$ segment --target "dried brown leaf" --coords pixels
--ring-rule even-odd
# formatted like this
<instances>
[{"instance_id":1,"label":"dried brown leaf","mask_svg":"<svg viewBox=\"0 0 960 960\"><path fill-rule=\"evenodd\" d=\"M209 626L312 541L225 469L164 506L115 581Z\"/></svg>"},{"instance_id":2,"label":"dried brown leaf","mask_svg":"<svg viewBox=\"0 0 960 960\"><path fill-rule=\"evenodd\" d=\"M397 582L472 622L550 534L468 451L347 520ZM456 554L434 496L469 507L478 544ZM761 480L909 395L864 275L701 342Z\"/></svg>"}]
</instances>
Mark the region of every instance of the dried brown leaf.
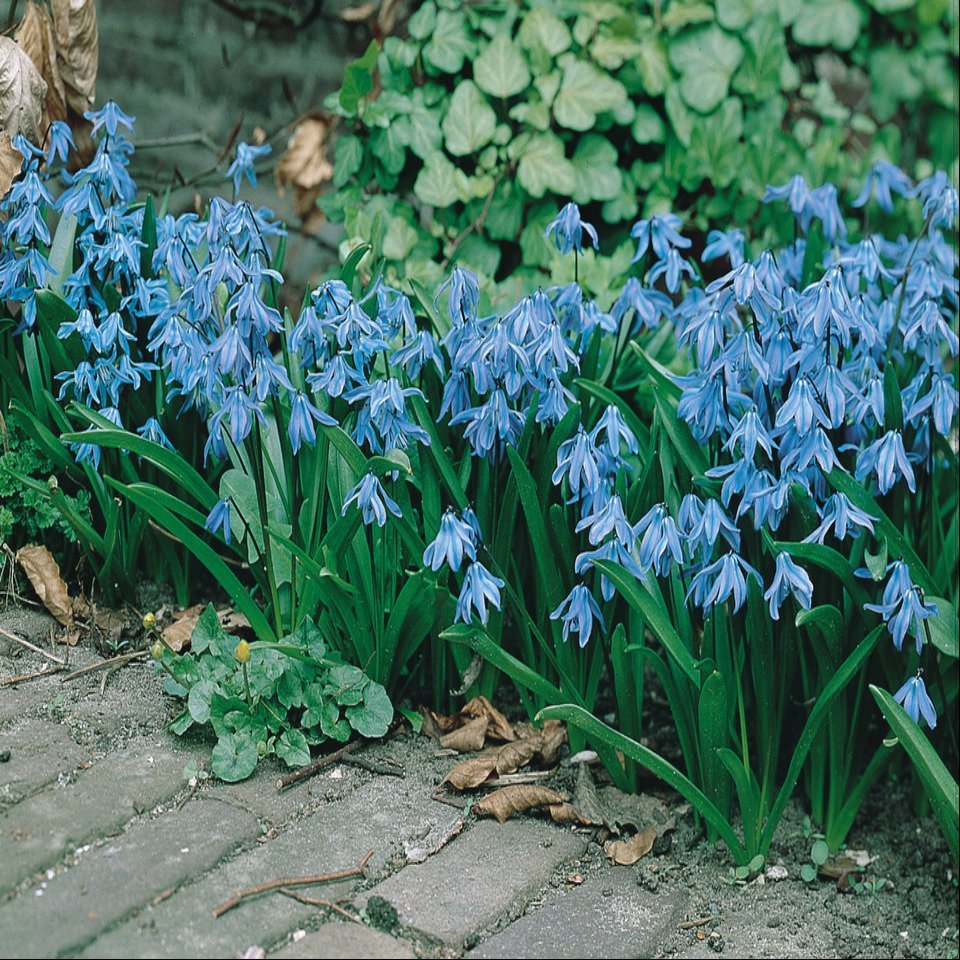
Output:
<instances>
[{"instance_id":1,"label":"dried brown leaf","mask_svg":"<svg viewBox=\"0 0 960 960\"><path fill-rule=\"evenodd\" d=\"M421 728L421 733L439 743L443 735L454 728L454 718L441 715L436 713L422 704L418 709L423 721Z\"/></svg>"},{"instance_id":2,"label":"dried brown leaf","mask_svg":"<svg viewBox=\"0 0 960 960\"><path fill-rule=\"evenodd\" d=\"M496 749L497 754L496 769L499 775L512 773L529 763L538 752L540 745L537 739L532 738L507 743Z\"/></svg>"},{"instance_id":3,"label":"dried brown leaf","mask_svg":"<svg viewBox=\"0 0 960 960\"><path fill-rule=\"evenodd\" d=\"M567 798L551 789L533 785L511 785L494 791L475 804L473 808L478 814L494 816L501 824L515 814L525 812L531 809L563 804Z\"/></svg>"},{"instance_id":4,"label":"dried brown leaf","mask_svg":"<svg viewBox=\"0 0 960 960\"><path fill-rule=\"evenodd\" d=\"M65 88L67 105L78 114L90 109L94 104L98 59L98 27L94 0L51 0L57 44L58 66Z\"/></svg>"},{"instance_id":5,"label":"dried brown leaf","mask_svg":"<svg viewBox=\"0 0 960 960\"><path fill-rule=\"evenodd\" d=\"M539 750L540 762L545 767L554 767L559 761L562 747L567 741L567 733L565 724L558 720L548 719L544 721L541 736L541 741Z\"/></svg>"},{"instance_id":6,"label":"dried brown leaf","mask_svg":"<svg viewBox=\"0 0 960 960\"><path fill-rule=\"evenodd\" d=\"M30 0L14 36L17 43L27 54L47 85L44 106L43 127L54 121L67 119L66 92L58 65L57 46L53 23L49 15L34 2Z\"/></svg>"},{"instance_id":7,"label":"dried brown leaf","mask_svg":"<svg viewBox=\"0 0 960 960\"><path fill-rule=\"evenodd\" d=\"M40 128L46 91L46 84L30 57L12 38L0 36L0 195L5 194L21 167L22 156L12 145L13 138L19 133L35 144L40 142Z\"/></svg>"},{"instance_id":8,"label":"dried brown leaf","mask_svg":"<svg viewBox=\"0 0 960 960\"><path fill-rule=\"evenodd\" d=\"M302 230L309 233L319 227L323 219L316 202L321 193L323 185L332 179L333 167L327 156L328 137L332 126L331 118L321 115L309 115L300 119L288 141L287 148L278 163L275 172L275 180L281 190L290 185L294 190L294 207L302 222Z\"/></svg>"},{"instance_id":9,"label":"dried brown leaf","mask_svg":"<svg viewBox=\"0 0 960 960\"><path fill-rule=\"evenodd\" d=\"M607 856L614 864L629 866L636 863L650 852L652 848L657 835L657 827L653 824L649 824L627 840L607 841L604 845L604 849Z\"/></svg>"},{"instance_id":10,"label":"dried brown leaf","mask_svg":"<svg viewBox=\"0 0 960 960\"><path fill-rule=\"evenodd\" d=\"M381 36L385 37L391 34L395 26L403 5L403 0L382 0L377 18L377 25Z\"/></svg>"},{"instance_id":11,"label":"dried brown leaf","mask_svg":"<svg viewBox=\"0 0 960 960\"><path fill-rule=\"evenodd\" d=\"M455 788L459 790L466 790L473 789L497 775L497 755L500 749L491 749L462 762L452 769L444 778L444 782L448 782Z\"/></svg>"},{"instance_id":12,"label":"dried brown leaf","mask_svg":"<svg viewBox=\"0 0 960 960\"><path fill-rule=\"evenodd\" d=\"M354 7L349 7L343 10L339 15L344 22L352 23L365 21L376 13L380 5L379 0L367 0L369 1Z\"/></svg>"},{"instance_id":13,"label":"dried brown leaf","mask_svg":"<svg viewBox=\"0 0 960 960\"><path fill-rule=\"evenodd\" d=\"M61 625L69 627L73 625L74 609L66 584L61 576L59 567L49 550L43 545L28 545L17 551L16 558L39 598L49 612Z\"/></svg>"},{"instance_id":14,"label":"dried brown leaf","mask_svg":"<svg viewBox=\"0 0 960 960\"><path fill-rule=\"evenodd\" d=\"M206 604L198 604L184 609L171 611L172 622L162 629L161 634L164 641L176 652L180 652L188 646L197 622L206 608ZM217 611L219 621L226 632L232 633L249 628L249 622L245 616L228 608Z\"/></svg>"},{"instance_id":15,"label":"dried brown leaf","mask_svg":"<svg viewBox=\"0 0 960 960\"><path fill-rule=\"evenodd\" d=\"M571 823L583 826L592 826L596 825L571 803L566 801L561 803L548 805L545 808L554 821L562 824Z\"/></svg>"},{"instance_id":16,"label":"dried brown leaf","mask_svg":"<svg viewBox=\"0 0 960 960\"><path fill-rule=\"evenodd\" d=\"M482 716L487 718L489 722L487 733L490 738L505 741L515 740L517 735L514 728L503 714L498 710L483 696L477 696L470 700L457 715L462 721Z\"/></svg>"},{"instance_id":17,"label":"dried brown leaf","mask_svg":"<svg viewBox=\"0 0 960 960\"><path fill-rule=\"evenodd\" d=\"M460 752L475 752L481 750L484 746L489 722L486 717L479 716L454 730L441 736L439 742L442 747Z\"/></svg>"}]
</instances>

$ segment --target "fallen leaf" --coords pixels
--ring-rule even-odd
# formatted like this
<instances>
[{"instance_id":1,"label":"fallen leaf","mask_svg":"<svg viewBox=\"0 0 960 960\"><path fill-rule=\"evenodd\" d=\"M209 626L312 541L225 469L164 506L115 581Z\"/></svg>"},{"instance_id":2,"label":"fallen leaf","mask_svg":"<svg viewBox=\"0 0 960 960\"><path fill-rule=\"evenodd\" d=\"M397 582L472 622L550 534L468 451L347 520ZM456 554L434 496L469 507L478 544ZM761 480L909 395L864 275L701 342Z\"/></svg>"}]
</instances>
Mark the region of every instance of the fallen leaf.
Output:
<instances>
[{"instance_id":1,"label":"fallen leaf","mask_svg":"<svg viewBox=\"0 0 960 960\"><path fill-rule=\"evenodd\" d=\"M175 651L179 653L188 646L197 622L206 608L206 604L198 604L187 608L172 611L170 615L172 622L161 630L162 639ZM221 625L227 633L236 633L249 628L249 621L244 615L228 608L216 611Z\"/></svg>"},{"instance_id":2,"label":"fallen leaf","mask_svg":"<svg viewBox=\"0 0 960 960\"><path fill-rule=\"evenodd\" d=\"M49 15L34 2L30 0L14 35L16 42L27 54L47 85L44 103L43 128L53 121L67 119L66 93L58 65L57 46L53 23Z\"/></svg>"},{"instance_id":3,"label":"fallen leaf","mask_svg":"<svg viewBox=\"0 0 960 960\"><path fill-rule=\"evenodd\" d=\"M0 36L0 195L4 195L21 169L22 155L12 146L12 140L17 134L21 134L33 143L39 143L44 99L46 95L46 84L30 57L12 38Z\"/></svg>"},{"instance_id":4,"label":"fallen leaf","mask_svg":"<svg viewBox=\"0 0 960 960\"><path fill-rule=\"evenodd\" d=\"M447 749L452 749L462 753L480 751L484 746L489 722L486 717L478 716L464 725L441 736L439 741L441 746Z\"/></svg>"},{"instance_id":5,"label":"fallen leaf","mask_svg":"<svg viewBox=\"0 0 960 960\"><path fill-rule=\"evenodd\" d=\"M332 179L333 167L327 156L327 140L333 121L327 116L314 114L305 116L299 120L275 169L275 180L281 192L289 186L294 188L294 206L306 232L310 232L321 224L322 217L318 220L319 211L316 202L324 184Z\"/></svg>"},{"instance_id":6,"label":"fallen leaf","mask_svg":"<svg viewBox=\"0 0 960 960\"><path fill-rule=\"evenodd\" d=\"M542 807L563 804L567 798L555 791L546 787L530 785L514 785L501 788L492 792L476 803L472 809L480 814L494 816L501 824L515 814Z\"/></svg>"},{"instance_id":7,"label":"fallen leaf","mask_svg":"<svg viewBox=\"0 0 960 960\"><path fill-rule=\"evenodd\" d=\"M466 790L473 789L490 779L495 777L497 773L497 754L500 748L492 748L476 756L463 761L447 773L443 782L448 782L458 790Z\"/></svg>"},{"instance_id":8,"label":"fallen leaf","mask_svg":"<svg viewBox=\"0 0 960 960\"><path fill-rule=\"evenodd\" d=\"M59 567L49 550L43 545L28 545L17 551L16 558L31 584L38 597L48 611L61 625L69 627L73 626L74 608L66 584L61 576Z\"/></svg>"},{"instance_id":9,"label":"fallen leaf","mask_svg":"<svg viewBox=\"0 0 960 960\"><path fill-rule=\"evenodd\" d=\"M563 802L556 804L552 804L546 807L547 810L554 822L562 824L570 823L582 826L595 826L596 824L582 814L582 812L569 802Z\"/></svg>"},{"instance_id":10,"label":"fallen leaf","mask_svg":"<svg viewBox=\"0 0 960 960\"><path fill-rule=\"evenodd\" d=\"M65 88L67 105L78 114L91 109L94 103L98 60L98 28L94 0L51 0L57 44L58 66Z\"/></svg>"},{"instance_id":11,"label":"fallen leaf","mask_svg":"<svg viewBox=\"0 0 960 960\"><path fill-rule=\"evenodd\" d=\"M358 6L345 8L339 15L343 21L352 23L365 21L376 13L380 5L378 0L371 0Z\"/></svg>"},{"instance_id":12,"label":"fallen leaf","mask_svg":"<svg viewBox=\"0 0 960 960\"><path fill-rule=\"evenodd\" d=\"M657 835L656 825L649 824L627 840L607 841L604 845L604 852L613 864L629 866L636 863L650 852L652 848Z\"/></svg>"},{"instance_id":13,"label":"fallen leaf","mask_svg":"<svg viewBox=\"0 0 960 960\"><path fill-rule=\"evenodd\" d=\"M502 741L511 741L517 738L517 733L503 713L498 710L484 696L478 696L471 699L463 708L457 716L461 718L486 717L488 721L488 737Z\"/></svg>"}]
</instances>

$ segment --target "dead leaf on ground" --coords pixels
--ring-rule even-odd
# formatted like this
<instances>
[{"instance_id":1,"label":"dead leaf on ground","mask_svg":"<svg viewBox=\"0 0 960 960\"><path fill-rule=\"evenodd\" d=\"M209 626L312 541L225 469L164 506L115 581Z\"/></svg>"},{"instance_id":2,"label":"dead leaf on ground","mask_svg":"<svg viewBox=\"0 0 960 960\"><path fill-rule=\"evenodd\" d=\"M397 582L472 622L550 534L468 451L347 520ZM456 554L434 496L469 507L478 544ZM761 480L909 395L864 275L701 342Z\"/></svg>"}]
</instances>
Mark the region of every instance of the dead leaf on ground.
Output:
<instances>
[{"instance_id":1,"label":"dead leaf on ground","mask_svg":"<svg viewBox=\"0 0 960 960\"><path fill-rule=\"evenodd\" d=\"M460 727L442 735L439 741L441 746L447 749L455 750L462 753L479 751L484 747L489 722L486 717L479 716Z\"/></svg>"},{"instance_id":2,"label":"dead leaf on ground","mask_svg":"<svg viewBox=\"0 0 960 960\"><path fill-rule=\"evenodd\" d=\"M650 823L654 823L660 836L675 828L676 819L661 800L648 794L630 794L611 786L598 790L589 767L583 763L578 769L578 776L573 802L582 812L596 823L605 826L612 834L621 835L626 827L638 831Z\"/></svg>"},{"instance_id":3,"label":"dead leaf on ground","mask_svg":"<svg viewBox=\"0 0 960 960\"><path fill-rule=\"evenodd\" d=\"M312 114L303 117L298 121L275 170L275 180L281 192L288 186L294 189L294 208L301 219L304 232L312 232L322 224L323 217L316 204L324 184L333 178L333 167L328 157L328 139L332 126L332 119L324 115Z\"/></svg>"},{"instance_id":4,"label":"dead leaf on ground","mask_svg":"<svg viewBox=\"0 0 960 960\"><path fill-rule=\"evenodd\" d=\"M451 716L445 716L421 706L420 711L424 721L421 732L446 747L466 752L482 749L487 738L504 741L511 741L517 738L516 730L503 714L499 711L483 696L473 697L458 713ZM457 746L458 738L449 736L466 727L470 727L469 736L464 738L465 747ZM477 746L471 745L476 742L476 730L482 727L484 735ZM476 721L486 721L483 724Z\"/></svg>"},{"instance_id":5,"label":"dead leaf on ground","mask_svg":"<svg viewBox=\"0 0 960 960\"><path fill-rule=\"evenodd\" d=\"M77 115L91 109L94 103L98 60L98 27L94 0L51 0L57 45L58 66L65 88L67 104Z\"/></svg>"},{"instance_id":6,"label":"dead leaf on ground","mask_svg":"<svg viewBox=\"0 0 960 960\"><path fill-rule=\"evenodd\" d=\"M657 837L657 827L653 824L649 824L627 840L607 841L604 845L604 852L613 864L630 866L636 863L650 852Z\"/></svg>"},{"instance_id":7,"label":"dead leaf on ground","mask_svg":"<svg viewBox=\"0 0 960 960\"><path fill-rule=\"evenodd\" d=\"M548 809L553 806L566 804L567 797L549 788L532 785L512 785L495 790L476 803L473 808L478 814L492 816L502 823L517 813L522 813L532 809L543 808Z\"/></svg>"},{"instance_id":8,"label":"dead leaf on ground","mask_svg":"<svg viewBox=\"0 0 960 960\"><path fill-rule=\"evenodd\" d=\"M65 120L67 116L67 105L66 92L58 64L57 45L53 22L47 12L30 0L14 35L16 42L27 54L47 85L44 106L43 127L53 121Z\"/></svg>"},{"instance_id":9,"label":"dead leaf on ground","mask_svg":"<svg viewBox=\"0 0 960 960\"><path fill-rule=\"evenodd\" d=\"M55 559L47 548L41 545L28 545L17 551L16 558L31 584L38 597L51 615L62 625L68 627L73 626L74 616L74 605Z\"/></svg>"},{"instance_id":10,"label":"dead leaf on ground","mask_svg":"<svg viewBox=\"0 0 960 960\"><path fill-rule=\"evenodd\" d=\"M5 194L20 170L23 157L11 144L15 136L21 134L33 143L40 143L40 128L47 85L28 54L12 38L0 36L0 195Z\"/></svg>"}]
</instances>

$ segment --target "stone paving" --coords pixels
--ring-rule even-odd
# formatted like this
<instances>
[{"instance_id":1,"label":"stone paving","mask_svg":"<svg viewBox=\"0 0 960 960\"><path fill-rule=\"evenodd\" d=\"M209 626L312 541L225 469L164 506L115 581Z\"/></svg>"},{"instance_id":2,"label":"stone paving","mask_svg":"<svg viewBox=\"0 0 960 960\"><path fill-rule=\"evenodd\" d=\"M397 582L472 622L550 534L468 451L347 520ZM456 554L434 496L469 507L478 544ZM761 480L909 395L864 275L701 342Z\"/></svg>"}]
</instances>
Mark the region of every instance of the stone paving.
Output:
<instances>
[{"instance_id":1,"label":"stone paving","mask_svg":"<svg viewBox=\"0 0 960 960\"><path fill-rule=\"evenodd\" d=\"M65 683L56 676L0 688L0 770L0 957L232 957L255 945L276 957L636 957L652 955L661 936L674 929L684 906L683 898L655 896L639 888L634 870L604 866L586 876L590 835L532 817L498 823L468 817L461 831L445 843L463 814L433 798L451 758L436 755L434 744L407 731L357 753L361 760L389 759L400 765L403 776L375 774L346 760L285 791L275 789L279 766L265 766L247 782L231 785L206 780L194 789L184 777L184 768L209 756L209 742L176 739L163 729L175 705L164 697L149 665L135 662L112 676L101 699L99 672ZM372 850L364 876L299 890L307 896L335 901L361 922L349 922L337 911L273 892L247 900L215 919L212 910L243 888L278 878L339 871L356 866ZM42 668L42 659L0 644L0 680ZM70 651L71 669L98 662L97 655L80 647ZM0 622L42 638L22 612L14 625L0 610ZM593 844L593 867L602 860Z\"/></svg>"}]
</instances>

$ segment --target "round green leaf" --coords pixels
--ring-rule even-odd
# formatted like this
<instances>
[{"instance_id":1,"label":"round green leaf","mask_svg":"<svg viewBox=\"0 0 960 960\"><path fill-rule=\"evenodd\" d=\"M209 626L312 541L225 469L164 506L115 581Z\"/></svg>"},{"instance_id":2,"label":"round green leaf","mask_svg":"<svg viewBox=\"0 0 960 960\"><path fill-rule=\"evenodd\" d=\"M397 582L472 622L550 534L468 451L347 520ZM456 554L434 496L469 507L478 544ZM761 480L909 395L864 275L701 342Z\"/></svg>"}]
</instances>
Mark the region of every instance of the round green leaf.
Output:
<instances>
[{"instance_id":1,"label":"round green leaf","mask_svg":"<svg viewBox=\"0 0 960 960\"><path fill-rule=\"evenodd\" d=\"M250 736L230 733L226 733L221 736L212 752L211 761L212 772L221 779L228 782L236 782L244 779L252 774L258 762L258 755L256 743Z\"/></svg>"},{"instance_id":2,"label":"round green leaf","mask_svg":"<svg viewBox=\"0 0 960 960\"><path fill-rule=\"evenodd\" d=\"M805 863L801 868L801 879L807 883L811 883L816 879L817 873L816 869L811 863Z\"/></svg>"},{"instance_id":3,"label":"round green leaf","mask_svg":"<svg viewBox=\"0 0 960 960\"><path fill-rule=\"evenodd\" d=\"M305 736L300 730L288 729L277 740L275 746L276 755L290 767L304 766L310 762L309 746Z\"/></svg>"},{"instance_id":4,"label":"round green leaf","mask_svg":"<svg viewBox=\"0 0 960 960\"><path fill-rule=\"evenodd\" d=\"M811 851L811 859L816 866L819 866L825 862L829 854L829 849L827 843L823 840L818 840L814 842Z\"/></svg>"},{"instance_id":5,"label":"round green leaf","mask_svg":"<svg viewBox=\"0 0 960 960\"><path fill-rule=\"evenodd\" d=\"M686 33L676 38L670 48L670 63L681 73L680 90L684 100L689 106L703 113L711 113L727 96L731 79L743 59L744 51L741 42L715 25Z\"/></svg>"},{"instance_id":6,"label":"round green leaf","mask_svg":"<svg viewBox=\"0 0 960 960\"><path fill-rule=\"evenodd\" d=\"M473 71L474 80L479 88L490 95L502 98L510 97L520 93L530 84L531 75L522 53L515 43L504 33L498 33L474 62Z\"/></svg>"},{"instance_id":7,"label":"round green leaf","mask_svg":"<svg viewBox=\"0 0 960 960\"><path fill-rule=\"evenodd\" d=\"M460 83L454 92L442 125L447 150L455 156L466 156L476 152L493 138L497 123L496 114L474 82L468 80Z\"/></svg>"}]
</instances>

